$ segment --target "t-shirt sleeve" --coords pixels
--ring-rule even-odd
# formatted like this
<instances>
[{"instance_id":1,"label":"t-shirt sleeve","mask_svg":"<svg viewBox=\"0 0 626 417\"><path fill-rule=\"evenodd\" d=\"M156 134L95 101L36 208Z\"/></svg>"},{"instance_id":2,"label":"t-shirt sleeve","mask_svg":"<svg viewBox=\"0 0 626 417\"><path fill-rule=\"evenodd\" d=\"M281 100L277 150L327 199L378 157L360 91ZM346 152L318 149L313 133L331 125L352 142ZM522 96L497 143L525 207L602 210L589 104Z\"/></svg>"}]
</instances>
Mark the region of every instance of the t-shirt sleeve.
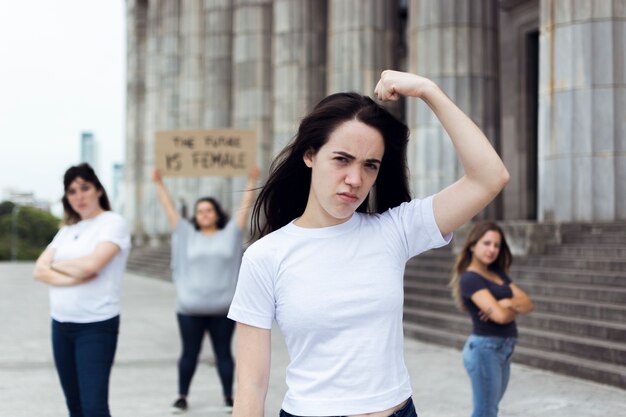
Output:
<instances>
[{"instance_id":1,"label":"t-shirt sleeve","mask_svg":"<svg viewBox=\"0 0 626 417\"><path fill-rule=\"evenodd\" d=\"M469 272L465 272L461 275L460 282L461 294L462 298L469 299L476 292L483 289L487 288L487 286L483 279L480 278L477 274Z\"/></svg>"},{"instance_id":2,"label":"t-shirt sleeve","mask_svg":"<svg viewBox=\"0 0 626 417\"><path fill-rule=\"evenodd\" d=\"M236 239L243 239L244 232L240 229L235 219L231 218L226 225L224 229L225 230Z\"/></svg>"},{"instance_id":3,"label":"t-shirt sleeve","mask_svg":"<svg viewBox=\"0 0 626 417\"><path fill-rule=\"evenodd\" d=\"M130 230L128 224L124 218L118 215L113 215L108 219L106 224L100 230L97 243L104 242L111 242L118 246L123 251L131 248L131 244Z\"/></svg>"},{"instance_id":4,"label":"t-shirt sleeve","mask_svg":"<svg viewBox=\"0 0 626 417\"><path fill-rule=\"evenodd\" d=\"M46 248L54 249L58 249L62 241L64 236L67 232L67 226L63 226L56 234L53 239Z\"/></svg>"},{"instance_id":5,"label":"t-shirt sleeve","mask_svg":"<svg viewBox=\"0 0 626 417\"><path fill-rule=\"evenodd\" d=\"M253 260L248 255L244 254L239 274L238 281L234 297L229 310L228 317L232 320L248 325L265 329L271 329L273 321L275 317L275 304L273 274L268 268Z\"/></svg>"},{"instance_id":6,"label":"t-shirt sleeve","mask_svg":"<svg viewBox=\"0 0 626 417\"><path fill-rule=\"evenodd\" d=\"M178 221L172 233L172 239L179 239L183 240L187 238L187 236L193 233L195 229L193 225L186 219L181 217Z\"/></svg>"},{"instance_id":7,"label":"t-shirt sleeve","mask_svg":"<svg viewBox=\"0 0 626 417\"><path fill-rule=\"evenodd\" d=\"M452 233L443 237L436 223L433 210L433 195L423 199L416 199L389 210L388 213L395 225L400 235L404 247L406 251L406 258L408 259L418 254L430 249L444 246L449 243L452 238Z\"/></svg>"}]
</instances>

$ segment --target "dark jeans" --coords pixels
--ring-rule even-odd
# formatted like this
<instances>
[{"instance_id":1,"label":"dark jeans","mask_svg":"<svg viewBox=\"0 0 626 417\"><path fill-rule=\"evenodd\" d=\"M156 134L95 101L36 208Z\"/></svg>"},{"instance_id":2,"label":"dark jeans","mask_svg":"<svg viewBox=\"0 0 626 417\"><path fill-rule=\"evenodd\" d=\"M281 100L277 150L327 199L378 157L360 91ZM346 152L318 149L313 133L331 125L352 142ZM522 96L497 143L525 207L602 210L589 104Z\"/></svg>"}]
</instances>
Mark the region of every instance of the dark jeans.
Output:
<instances>
[{"instance_id":1,"label":"dark jeans","mask_svg":"<svg viewBox=\"0 0 626 417\"><path fill-rule=\"evenodd\" d=\"M179 389L179 395L184 396L188 395L190 384L196 369L204 335L208 333L211 340L218 372L222 386L224 397L232 397L232 390L234 374L234 363L231 351L231 342L236 323L225 316L193 316L177 313L178 321L182 344L182 353L178 363Z\"/></svg>"},{"instance_id":2,"label":"dark jeans","mask_svg":"<svg viewBox=\"0 0 626 417\"><path fill-rule=\"evenodd\" d=\"M52 319L52 344L55 363L66 401L70 417L110 417L108 398L109 379L116 349L119 327L119 316L104 321L89 323L58 322Z\"/></svg>"},{"instance_id":3,"label":"dark jeans","mask_svg":"<svg viewBox=\"0 0 626 417\"><path fill-rule=\"evenodd\" d=\"M417 417L417 415L415 407L411 397L410 397L402 408L389 415L388 417ZM284 410L280 410L279 417L299 417L286 412ZM342 416L337 416L340 417Z\"/></svg>"}]
</instances>

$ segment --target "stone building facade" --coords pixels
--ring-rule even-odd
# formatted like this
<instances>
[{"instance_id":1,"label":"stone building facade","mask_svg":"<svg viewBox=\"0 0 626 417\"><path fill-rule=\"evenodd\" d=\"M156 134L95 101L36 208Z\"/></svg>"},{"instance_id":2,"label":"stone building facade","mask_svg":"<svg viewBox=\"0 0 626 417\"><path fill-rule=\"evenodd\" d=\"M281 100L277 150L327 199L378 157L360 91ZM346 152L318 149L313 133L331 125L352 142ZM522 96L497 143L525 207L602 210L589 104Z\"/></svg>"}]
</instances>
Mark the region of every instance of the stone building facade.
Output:
<instances>
[{"instance_id":1,"label":"stone building facade","mask_svg":"<svg viewBox=\"0 0 626 417\"><path fill-rule=\"evenodd\" d=\"M508 222L617 222L626 220L626 0L164 0L127 0L128 32L125 213L139 242L166 233L166 222L151 182L154 132L161 129L252 128L258 132L258 164L266 171L274 155L292 138L299 120L316 102L329 93L350 90L371 95L381 71L390 68L419 73L435 80L486 133L510 170L513 179L498 199L482 215ZM411 98L390 107L412 130L409 159L414 196L425 196L447 186L462 174L449 139L427 106ZM216 195L229 210L238 203L245 178L186 178L166 180L177 203L191 206L199 195Z\"/></svg>"}]
</instances>

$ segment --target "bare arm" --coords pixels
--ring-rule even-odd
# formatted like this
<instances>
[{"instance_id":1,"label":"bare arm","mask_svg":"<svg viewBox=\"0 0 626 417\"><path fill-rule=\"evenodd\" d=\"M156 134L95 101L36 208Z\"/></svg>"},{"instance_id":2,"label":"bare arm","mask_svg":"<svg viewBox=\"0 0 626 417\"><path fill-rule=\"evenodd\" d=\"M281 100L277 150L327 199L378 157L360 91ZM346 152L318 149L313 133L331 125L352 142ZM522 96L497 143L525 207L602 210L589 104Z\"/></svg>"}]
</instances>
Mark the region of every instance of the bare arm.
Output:
<instances>
[{"instance_id":1,"label":"bare arm","mask_svg":"<svg viewBox=\"0 0 626 417\"><path fill-rule=\"evenodd\" d=\"M240 207L236 213L235 218L237 224L240 230L245 230L246 225L249 211L253 203L256 192L255 188L257 180L260 174L258 167L254 167L251 171L249 175L247 185L242 198Z\"/></svg>"},{"instance_id":2,"label":"bare arm","mask_svg":"<svg viewBox=\"0 0 626 417\"><path fill-rule=\"evenodd\" d=\"M486 320L490 320L500 324L506 324L515 320L516 316L515 312L510 308L511 304L511 299L496 300L487 288L476 291L470 298L472 302L481 310L481 319Z\"/></svg>"},{"instance_id":3,"label":"bare arm","mask_svg":"<svg viewBox=\"0 0 626 417\"><path fill-rule=\"evenodd\" d=\"M47 248L39 257L36 262L34 271L33 272L33 276L35 279L53 286L69 286L78 285L88 281L96 275L83 279L66 275L52 269L51 266L55 253L55 249Z\"/></svg>"},{"instance_id":4,"label":"bare arm","mask_svg":"<svg viewBox=\"0 0 626 417\"><path fill-rule=\"evenodd\" d=\"M447 96L435 83L428 79L412 74L388 70L383 72L375 90L376 95L382 100L397 100L402 96L419 97L431 108L450 137L466 174L457 181L436 194L433 201L434 215L439 228L443 235L450 233L469 220L495 198L509 180L509 174L500 158L480 129Z\"/></svg>"},{"instance_id":5,"label":"bare arm","mask_svg":"<svg viewBox=\"0 0 626 417\"><path fill-rule=\"evenodd\" d=\"M157 190L158 197L162 205L165 210L169 225L172 230L175 228L180 218L180 216L177 211L166 187L164 183L161 174L156 168L153 173L153 180L156 186Z\"/></svg>"},{"instance_id":6,"label":"bare arm","mask_svg":"<svg viewBox=\"0 0 626 417\"><path fill-rule=\"evenodd\" d=\"M513 293L512 304L512 309L518 314L528 314L534 310L534 304L528 295L519 287L515 284L510 284L510 287Z\"/></svg>"},{"instance_id":7,"label":"bare arm","mask_svg":"<svg viewBox=\"0 0 626 417\"><path fill-rule=\"evenodd\" d=\"M269 383L271 343L271 331L243 324L237 323L236 367L237 387L237 394L234 404L233 417L263 417L266 397Z\"/></svg>"},{"instance_id":8,"label":"bare arm","mask_svg":"<svg viewBox=\"0 0 626 417\"><path fill-rule=\"evenodd\" d=\"M111 242L102 242L97 244L93 252L87 256L55 262L51 265L51 269L56 272L83 280L93 277L110 262L113 257L119 252L120 248L115 244Z\"/></svg>"}]
</instances>

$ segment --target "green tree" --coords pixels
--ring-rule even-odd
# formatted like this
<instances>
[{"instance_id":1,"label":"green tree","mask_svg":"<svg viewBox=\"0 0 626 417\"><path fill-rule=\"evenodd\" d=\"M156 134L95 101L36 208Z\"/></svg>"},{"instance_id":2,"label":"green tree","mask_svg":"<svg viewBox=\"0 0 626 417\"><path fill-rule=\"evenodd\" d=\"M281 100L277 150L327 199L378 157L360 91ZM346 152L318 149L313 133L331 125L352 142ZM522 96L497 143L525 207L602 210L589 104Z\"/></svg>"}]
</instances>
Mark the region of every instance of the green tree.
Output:
<instances>
[{"instance_id":1,"label":"green tree","mask_svg":"<svg viewBox=\"0 0 626 417\"><path fill-rule=\"evenodd\" d=\"M17 241L17 260L32 260L36 259L49 243L57 232L61 221L56 217L49 213L36 208L24 206L19 208L15 221ZM13 210L14 204L11 202L2 202L0 205L0 260L11 260L11 248L13 232Z\"/></svg>"}]
</instances>

